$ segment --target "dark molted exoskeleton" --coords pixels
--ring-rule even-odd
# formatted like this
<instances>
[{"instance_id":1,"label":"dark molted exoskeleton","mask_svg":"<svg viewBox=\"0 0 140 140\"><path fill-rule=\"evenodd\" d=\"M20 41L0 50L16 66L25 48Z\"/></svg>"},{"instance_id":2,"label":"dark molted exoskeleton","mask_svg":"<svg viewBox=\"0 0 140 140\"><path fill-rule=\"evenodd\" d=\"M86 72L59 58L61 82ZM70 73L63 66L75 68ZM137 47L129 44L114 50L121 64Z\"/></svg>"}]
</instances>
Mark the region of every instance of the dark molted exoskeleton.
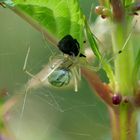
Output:
<instances>
[{"instance_id":1,"label":"dark molted exoskeleton","mask_svg":"<svg viewBox=\"0 0 140 140\"><path fill-rule=\"evenodd\" d=\"M67 54L71 56L78 56L78 53L80 57L86 57L82 54L79 54L80 48L78 41L75 39L70 35L67 35L63 37L58 43L58 48L65 54Z\"/></svg>"}]
</instances>

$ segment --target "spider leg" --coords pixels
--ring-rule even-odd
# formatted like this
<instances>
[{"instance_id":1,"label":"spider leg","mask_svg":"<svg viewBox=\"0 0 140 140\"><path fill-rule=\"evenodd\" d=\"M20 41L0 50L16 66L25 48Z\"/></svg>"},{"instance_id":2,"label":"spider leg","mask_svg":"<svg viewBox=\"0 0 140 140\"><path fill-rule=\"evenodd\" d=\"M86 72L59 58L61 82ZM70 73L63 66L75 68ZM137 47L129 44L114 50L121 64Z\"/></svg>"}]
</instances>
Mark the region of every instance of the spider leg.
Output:
<instances>
[{"instance_id":1,"label":"spider leg","mask_svg":"<svg viewBox=\"0 0 140 140\"><path fill-rule=\"evenodd\" d=\"M23 71L26 71L26 68L29 55L30 51L30 47L29 47L26 54L23 67Z\"/></svg>"},{"instance_id":2,"label":"spider leg","mask_svg":"<svg viewBox=\"0 0 140 140\"><path fill-rule=\"evenodd\" d=\"M77 92L78 92L78 83L81 79L81 72L79 67L78 71L79 69L79 74L76 67L72 68L71 71L73 76L74 84L74 91Z\"/></svg>"},{"instance_id":3,"label":"spider leg","mask_svg":"<svg viewBox=\"0 0 140 140\"><path fill-rule=\"evenodd\" d=\"M94 6L93 2L90 9L89 19L88 17L88 22L91 23L92 16L94 7Z\"/></svg>"},{"instance_id":4,"label":"spider leg","mask_svg":"<svg viewBox=\"0 0 140 140\"><path fill-rule=\"evenodd\" d=\"M81 79L81 70L80 66L76 66L78 67L74 67L74 71L75 75L76 76L78 81L82 80Z\"/></svg>"},{"instance_id":5,"label":"spider leg","mask_svg":"<svg viewBox=\"0 0 140 140\"><path fill-rule=\"evenodd\" d=\"M130 39L133 33L135 27L137 23L137 19L133 26L127 37L125 42L123 46L122 45L122 49L121 49L114 54L115 55L111 57L107 62L109 62L113 60L115 57L116 59L116 56L122 53L126 47L128 42L129 42Z\"/></svg>"},{"instance_id":6,"label":"spider leg","mask_svg":"<svg viewBox=\"0 0 140 140\"><path fill-rule=\"evenodd\" d=\"M57 65L58 63L62 63L62 60L65 57L61 55L54 54L54 55L50 56L50 58L49 58L49 65L52 70L55 67L55 65ZM57 64L53 64L52 62L54 62L54 60L58 60L56 61ZM59 60L59 61L58 61Z\"/></svg>"},{"instance_id":7,"label":"spider leg","mask_svg":"<svg viewBox=\"0 0 140 140\"><path fill-rule=\"evenodd\" d=\"M74 91L77 92L78 92L78 83L77 78L74 72L73 72L74 84Z\"/></svg>"},{"instance_id":8,"label":"spider leg","mask_svg":"<svg viewBox=\"0 0 140 140\"><path fill-rule=\"evenodd\" d=\"M38 87L39 86L42 84L42 85L44 84L48 84L48 81L46 81L49 76L63 63L62 58L60 61L60 59L56 61L54 61L54 65L52 69L48 64L41 70L41 71L36 74L35 75L31 73L27 70L26 69L27 61L29 56L30 48L28 48L27 53L26 55L24 64L23 69L24 72L31 77L33 77L28 81L27 85L29 86L27 86L29 89Z\"/></svg>"},{"instance_id":9,"label":"spider leg","mask_svg":"<svg viewBox=\"0 0 140 140\"><path fill-rule=\"evenodd\" d=\"M35 79L35 75L34 75L27 70L26 71L27 63L30 51L30 47L29 47L26 54L23 67L23 71L28 75L31 77L34 77Z\"/></svg>"}]
</instances>

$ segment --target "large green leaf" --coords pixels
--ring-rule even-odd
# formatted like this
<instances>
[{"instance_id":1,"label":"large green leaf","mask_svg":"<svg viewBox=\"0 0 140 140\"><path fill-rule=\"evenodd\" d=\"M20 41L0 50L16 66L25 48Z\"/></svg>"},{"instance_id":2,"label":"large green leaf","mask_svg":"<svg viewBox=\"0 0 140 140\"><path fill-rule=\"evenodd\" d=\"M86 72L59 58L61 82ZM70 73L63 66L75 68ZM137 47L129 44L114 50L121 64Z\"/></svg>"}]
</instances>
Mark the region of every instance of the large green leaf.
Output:
<instances>
[{"instance_id":1,"label":"large green leaf","mask_svg":"<svg viewBox=\"0 0 140 140\"><path fill-rule=\"evenodd\" d=\"M15 9L17 9L24 13L25 14L30 16L33 20L38 22L40 25L41 26L45 27L49 32L59 39L68 34L70 34L79 41L81 46L82 46L83 38L83 29L84 23L83 16L80 10L79 4L77 0L25 0L13 0L13 1L15 5Z\"/></svg>"}]
</instances>

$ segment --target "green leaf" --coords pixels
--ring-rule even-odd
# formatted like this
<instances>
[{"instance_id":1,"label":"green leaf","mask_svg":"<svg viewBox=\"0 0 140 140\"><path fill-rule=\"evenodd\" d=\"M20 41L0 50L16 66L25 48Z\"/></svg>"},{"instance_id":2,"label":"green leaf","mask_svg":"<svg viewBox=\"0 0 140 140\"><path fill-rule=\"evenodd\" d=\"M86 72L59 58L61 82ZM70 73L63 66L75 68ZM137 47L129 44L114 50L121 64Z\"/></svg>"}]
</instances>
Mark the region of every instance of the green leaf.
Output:
<instances>
[{"instance_id":1,"label":"green leaf","mask_svg":"<svg viewBox=\"0 0 140 140\"><path fill-rule=\"evenodd\" d=\"M85 20L86 34L91 48L96 57L100 60L101 60L101 53L99 51L98 46L96 42L96 39L94 37L93 33L92 33L88 24L86 20Z\"/></svg>"},{"instance_id":2,"label":"green leaf","mask_svg":"<svg viewBox=\"0 0 140 140\"><path fill-rule=\"evenodd\" d=\"M82 46L83 42L83 29L84 23L83 16L80 9L79 5L78 0L25 0L13 0L14 3L17 9L25 13L31 17L35 21L37 21L40 25L41 26L45 27L49 32L59 39L60 39L65 36L65 35L70 34L75 38L77 39L81 46Z\"/></svg>"},{"instance_id":3,"label":"green leaf","mask_svg":"<svg viewBox=\"0 0 140 140\"><path fill-rule=\"evenodd\" d=\"M90 46L93 52L98 59L99 59L102 66L108 77L112 87L113 89L115 86L115 81L113 71L110 65L107 61L108 60L105 60L103 56L101 54L99 50L98 45L96 41L96 38L91 31L89 26L86 20L85 21L86 31L87 37L89 41Z\"/></svg>"}]
</instances>

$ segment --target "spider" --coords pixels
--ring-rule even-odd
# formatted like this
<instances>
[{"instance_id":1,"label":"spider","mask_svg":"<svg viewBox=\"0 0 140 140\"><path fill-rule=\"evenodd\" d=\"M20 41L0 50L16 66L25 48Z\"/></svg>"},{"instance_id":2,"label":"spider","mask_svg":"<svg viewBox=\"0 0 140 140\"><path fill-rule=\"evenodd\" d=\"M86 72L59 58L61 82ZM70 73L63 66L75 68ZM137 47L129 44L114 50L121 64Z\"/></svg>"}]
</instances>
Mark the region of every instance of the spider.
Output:
<instances>
[{"instance_id":1,"label":"spider","mask_svg":"<svg viewBox=\"0 0 140 140\"><path fill-rule=\"evenodd\" d=\"M59 41L57 47L58 45L59 50L64 53L64 57L62 61L58 67L54 68L55 69L48 77L48 82L52 85L56 87L60 87L65 86L69 84L72 78L73 78L74 82L75 90L76 93L78 90L78 82L81 78L80 68L79 61L81 58L86 57L86 56L81 53L80 54L80 49L78 41L75 39L70 35L66 35Z\"/></svg>"},{"instance_id":2,"label":"spider","mask_svg":"<svg viewBox=\"0 0 140 140\"><path fill-rule=\"evenodd\" d=\"M38 73L39 74L34 75L27 71L26 68L27 61L30 50L30 47L27 52L23 69L26 73L32 77L34 77L28 82L29 88L34 87L40 83L43 83L47 81L49 84L55 87L64 87L69 85L73 78L74 84L74 89L76 93L78 90L78 82L81 78L80 65L80 60L86 58L86 57L84 54L80 53L80 49L78 41L75 39L70 35L66 35L59 41L57 46L58 46L59 49L64 55L60 57L55 57L57 58L56 60L54 59L49 62L51 62L51 66L48 66Z\"/></svg>"},{"instance_id":3,"label":"spider","mask_svg":"<svg viewBox=\"0 0 140 140\"><path fill-rule=\"evenodd\" d=\"M67 35L63 37L58 43L58 45L57 45L60 50L61 51L65 54L69 55L70 56L75 56L75 57L79 55L79 57L86 57L86 56L80 53L79 54L80 48L78 41L75 39L70 35Z\"/></svg>"}]
</instances>

